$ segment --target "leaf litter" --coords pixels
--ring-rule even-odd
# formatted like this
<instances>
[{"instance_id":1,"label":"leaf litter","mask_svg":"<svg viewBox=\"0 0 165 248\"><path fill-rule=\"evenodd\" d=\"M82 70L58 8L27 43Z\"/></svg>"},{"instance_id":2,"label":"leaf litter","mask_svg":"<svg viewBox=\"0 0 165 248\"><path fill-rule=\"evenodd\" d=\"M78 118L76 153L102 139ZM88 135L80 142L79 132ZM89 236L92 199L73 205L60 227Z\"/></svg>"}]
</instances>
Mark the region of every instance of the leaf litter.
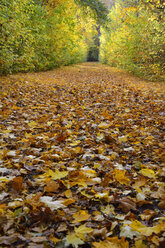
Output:
<instances>
[{"instance_id":1,"label":"leaf litter","mask_svg":"<svg viewBox=\"0 0 165 248\"><path fill-rule=\"evenodd\" d=\"M139 79L109 67L92 63L67 67L48 72L19 74L1 78L1 102L0 107L1 121L0 142L1 140L0 155L0 244L3 247L59 247L128 248L163 247L165 235L165 194L164 143L164 87L159 83L145 82Z\"/></svg>"}]
</instances>

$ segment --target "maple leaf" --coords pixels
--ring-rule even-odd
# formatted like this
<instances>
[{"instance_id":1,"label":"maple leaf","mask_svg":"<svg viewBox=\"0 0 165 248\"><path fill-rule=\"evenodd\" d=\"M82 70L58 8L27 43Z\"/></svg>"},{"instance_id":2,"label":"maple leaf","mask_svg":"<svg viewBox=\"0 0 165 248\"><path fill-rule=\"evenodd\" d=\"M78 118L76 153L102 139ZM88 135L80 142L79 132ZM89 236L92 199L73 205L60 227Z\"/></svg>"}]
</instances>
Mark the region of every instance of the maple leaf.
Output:
<instances>
[{"instance_id":1,"label":"maple leaf","mask_svg":"<svg viewBox=\"0 0 165 248\"><path fill-rule=\"evenodd\" d=\"M94 246L94 248L104 248L102 247L107 248L129 248L129 244L128 241L125 241L124 238L119 239L116 237L112 238L107 238L106 240L98 242L94 242L92 243Z\"/></svg>"},{"instance_id":2,"label":"maple leaf","mask_svg":"<svg viewBox=\"0 0 165 248\"><path fill-rule=\"evenodd\" d=\"M75 200L73 199L68 199L64 201L63 200L63 204L66 206L67 206L75 202Z\"/></svg>"},{"instance_id":3,"label":"maple leaf","mask_svg":"<svg viewBox=\"0 0 165 248\"><path fill-rule=\"evenodd\" d=\"M82 225L77 228L75 227L74 229L75 233L80 239L85 241L85 235L92 232L94 230L92 228L88 227L87 228L85 223L84 225Z\"/></svg>"},{"instance_id":4,"label":"maple leaf","mask_svg":"<svg viewBox=\"0 0 165 248\"><path fill-rule=\"evenodd\" d=\"M80 144L81 142L82 141L78 140L73 142L69 145L73 147L74 147Z\"/></svg>"},{"instance_id":5,"label":"maple leaf","mask_svg":"<svg viewBox=\"0 0 165 248\"><path fill-rule=\"evenodd\" d=\"M133 221L130 225L130 227L146 236L150 236L154 233L158 234L159 233L165 230L165 222L158 224L152 227L148 227L144 225L140 222L136 220L137 221Z\"/></svg>"},{"instance_id":6,"label":"maple leaf","mask_svg":"<svg viewBox=\"0 0 165 248\"><path fill-rule=\"evenodd\" d=\"M54 171L53 171L49 169L48 172L44 173L44 174L39 176L40 178L44 178L44 179L48 177L49 177L53 180L60 179L66 177L68 175L68 171L61 171L57 169Z\"/></svg>"},{"instance_id":7,"label":"maple leaf","mask_svg":"<svg viewBox=\"0 0 165 248\"><path fill-rule=\"evenodd\" d=\"M85 221L89 219L90 218L90 214L88 214L88 211L82 210L80 211L73 214L74 221L73 219L72 223L75 223Z\"/></svg>"},{"instance_id":8,"label":"maple leaf","mask_svg":"<svg viewBox=\"0 0 165 248\"><path fill-rule=\"evenodd\" d=\"M138 240L136 241L135 242L135 247L138 248L147 248L147 244L146 246L142 240Z\"/></svg>"},{"instance_id":9,"label":"maple leaf","mask_svg":"<svg viewBox=\"0 0 165 248\"><path fill-rule=\"evenodd\" d=\"M119 183L129 185L130 179L125 176L126 172L127 171L123 170L115 169L113 172L113 173L115 176L115 178Z\"/></svg>"},{"instance_id":10,"label":"maple leaf","mask_svg":"<svg viewBox=\"0 0 165 248\"><path fill-rule=\"evenodd\" d=\"M122 208L123 212L127 213L131 210L136 210L136 205L132 199L126 198L121 198L123 199L116 201L120 203L119 206L119 208Z\"/></svg>"},{"instance_id":11,"label":"maple leaf","mask_svg":"<svg viewBox=\"0 0 165 248\"><path fill-rule=\"evenodd\" d=\"M127 139L127 134L126 136L122 136L118 137L118 141L121 142L126 142L128 138Z\"/></svg>"},{"instance_id":12,"label":"maple leaf","mask_svg":"<svg viewBox=\"0 0 165 248\"><path fill-rule=\"evenodd\" d=\"M101 129L106 129L110 127L110 124L106 123L107 122L103 122L101 123L97 126Z\"/></svg>"},{"instance_id":13,"label":"maple leaf","mask_svg":"<svg viewBox=\"0 0 165 248\"><path fill-rule=\"evenodd\" d=\"M32 121L28 123L28 127L29 126L33 128L34 128L39 124L37 122L33 121Z\"/></svg>"},{"instance_id":14,"label":"maple leaf","mask_svg":"<svg viewBox=\"0 0 165 248\"><path fill-rule=\"evenodd\" d=\"M47 192L56 192L57 189L58 191L59 185L59 184L52 180L48 181L46 181L46 186L44 187L44 191Z\"/></svg>"},{"instance_id":15,"label":"maple leaf","mask_svg":"<svg viewBox=\"0 0 165 248\"><path fill-rule=\"evenodd\" d=\"M127 225L125 225L121 228L120 237L123 237L133 239L135 237L141 237L142 235L142 234L136 231L129 226Z\"/></svg>"},{"instance_id":16,"label":"maple leaf","mask_svg":"<svg viewBox=\"0 0 165 248\"><path fill-rule=\"evenodd\" d=\"M10 180L9 185L15 190L20 192L21 191L24 189L23 181L24 181L22 177L15 177L11 182Z\"/></svg>"},{"instance_id":17,"label":"maple leaf","mask_svg":"<svg viewBox=\"0 0 165 248\"><path fill-rule=\"evenodd\" d=\"M155 178L155 172L151 169L142 169L138 172L140 173L144 176L151 178Z\"/></svg>"},{"instance_id":18,"label":"maple leaf","mask_svg":"<svg viewBox=\"0 0 165 248\"><path fill-rule=\"evenodd\" d=\"M76 234L77 233L71 233L67 235L66 238L66 245L71 245L76 248L78 248L78 246L84 244L84 241L81 240Z\"/></svg>"},{"instance_id":19,"label":"maple leaf","mask_svg":"<svg viewBox=\"0 0 165 248\"><path fill-rule=\"evenodd\" d=\"M62 240L55 237L54 236L52 233L49 237L50 242L51 240L56 246L57 242L60 242Z\"/></svg>"}]
</instances>

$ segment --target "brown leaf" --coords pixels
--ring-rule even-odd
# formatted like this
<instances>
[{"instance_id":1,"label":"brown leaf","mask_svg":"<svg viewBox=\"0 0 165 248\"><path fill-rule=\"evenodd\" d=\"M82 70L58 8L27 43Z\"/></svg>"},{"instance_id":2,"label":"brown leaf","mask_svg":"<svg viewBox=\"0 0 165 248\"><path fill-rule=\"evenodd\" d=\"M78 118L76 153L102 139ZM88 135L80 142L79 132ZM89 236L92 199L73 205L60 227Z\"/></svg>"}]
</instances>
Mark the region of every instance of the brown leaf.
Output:
<instances>
[{"instance_id":1,"label":"brown leaf","mask_svg":"<svg viewBox=\"0 0 165 248\"><path fill-rule=\"evenodd\" d=\"M122 198L122 199L117 201L119 204L119 206L117 207L121 208L124 213L127 213L131 210L136 210L136 205L132 199L128 198Z\"/></svg>"},{"instance_id":2,"label":"brown leaf","mask_svg":"<svg viewBox=\"0 0 165 248\"><path fill-rule=\"evenodd\" d=\"M56 192L58 190L59 186L60 185L56 182L52 180L46 182L46 186L44 187L44 191L47 192Z\"/></svg>"},{"instance_id":3,"label":"brown leaf","mask_svg":"<svg viewBox=\"0 0 165 248\"><path fill-rule=\"evenodd\" d=\"M24 188L23 182L24 180L20 175L19 177L15 177L12 181L9 182L9 186L11 187L16 191L21 192Z\"/></svg>"}]
</instances>

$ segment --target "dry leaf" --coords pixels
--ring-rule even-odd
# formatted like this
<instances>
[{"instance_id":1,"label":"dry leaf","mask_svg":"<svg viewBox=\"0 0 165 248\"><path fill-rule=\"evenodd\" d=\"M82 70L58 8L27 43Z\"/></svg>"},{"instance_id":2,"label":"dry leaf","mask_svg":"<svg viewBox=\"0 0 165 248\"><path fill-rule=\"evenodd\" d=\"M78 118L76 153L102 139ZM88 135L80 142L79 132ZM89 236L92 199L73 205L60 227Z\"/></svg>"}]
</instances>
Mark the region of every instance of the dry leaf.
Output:
<instances>
[{"instance_id":1,"label":"dry leaf","mask_svg":"<svg viewBox=\"0 0 165 248\"><path fill-rule=\"evenodd\" d=\"M87 228L85 223L84 225L82 225L77 228L75 227L74 229L75 233L80 239L85 241L85 235L92 232L94 230L92 228L88 227Z\"/></svg>"},{"instance_id":2,"label":"dry leaf","mask_svg":"<svg viewBox=\"0 0 165 248\"><path fill-rule=\"evenodd\" d=\"M119 205L119 209L120 207L124 213L127 213L131 210L136 210L136 205L132 199L126 198L121 198L123 199L116 201L120 203Z\"/></svg>"},{"instance_id":3,"label":"dry leaf","mask_svg":"<svg viewBox=\"0 0 165 248\"><path fill-rule=\"evenodd\" d=\"M63 200L58 200L54 201L53 198L54 197L44 196L42 197L40 197L40 202L45 203L52 211L60 208L64 208L66 206L63 204Z\"/></svg>"},{"instance_id":4,"label":"dry leaf","mask_svg":"<svg viewBox=\"0 0 165 248\"><path fill-rule=\"evenodd\" d=\"M71 222L77 224L75 223L80 222L85 221L89 219L91 215L87 213L89 212L88 211L82 210L78 212L77 212L74 214L73 215L74 220Z\"/></svg>"},{"instance_id":5,"label":"dry leaf","mask_svg":"<svg viewBox=\"0 0 165 248\"><path fill-rule=\"evenodd\" d=\"M47 172L40 176L40 178L46 179L45 178L49 177L53 180L55 180L63 178L67 176L68 175L68 171L61 171L57 169L54 171L53 171L49 169L48 172Z\"/></svg>"},{"instance_id":6,"label":"dry leaf","mask_svg":"<svg viewBox=\"0 0 165 248\"><path fill-rule=\"evenodd\" d=\"M94 245L94 248L104 248L102 247L107 248L129 248L129 245L128 241L125 241L124 238L119 239L116 237L112 238L108 238L104 241L96 242L91 243Z\"/></svg>"},{"instance_id":7,"label":"dry leaf","mask_svg":"<svg viewBox=\"0 0 165 248\"><path fill-rule=\"evenodd\" d=\"M149 169L143 169L138 172L140 173L144 176L151 178L155 178L155 172L153 170Z\"/></svg>"},{"instance_id":8,"label":"dry leaf","mask_svg":"<svg viewBox=\"0 0 165 248\"><path fill-rule=\"evenodd\" d=\"M33 121L32 121L28 123L28 126L32 128L34 128L39 124L37 122Z\"/></svg>"},{"instance_id":9,"label":"dry leaf","mask_svg":"<svg viewBox=\"0 0 165 248\"><path fill-rule=\"evenodd\" d=\"M158 224L152 227L148 227L142 224L141 222L137 221L133 221L130 225L130 227L146 236L150 236L154 233L158 234L159 233L165 230L165 222L163 223Z\"/></svg>"},{"instance_id":10,"label":"dry leaf","mask_svg":"<svg viewBox=\"0 0 165 248\"><path fill-rule=\"evenodd\" d=\"M127 171L123 170L115 169L113 173L115 176L115 178L119 183L129 185L130 179L129 178L125 176L126 172Z\"/></svg>"},{"instance_id":11,"label":"dry leaf","mask_svg":"<svg viewBox=\"0 0 165 248\"><path fill-rule=\"evenodd\" d=\"M44 191L47 192L56 192L58 190L59 186L59 184L52 180L51 181L47 181L46 184L45 188L44 186Z\"/></svg>"},{"instance_id":12,"label":"dry leaf","mask_svg":"<svg viewBox=\"0 0 165 248\"><path fill-rule=\"evenodd\" d=\"M76 234L77 233L71 233L67 235L66 238L66 243L67 245L71 245L76 248L78 248L80 244L81 245L84 244L84 241L81 240Z\"/></svg>"}]
</instances>

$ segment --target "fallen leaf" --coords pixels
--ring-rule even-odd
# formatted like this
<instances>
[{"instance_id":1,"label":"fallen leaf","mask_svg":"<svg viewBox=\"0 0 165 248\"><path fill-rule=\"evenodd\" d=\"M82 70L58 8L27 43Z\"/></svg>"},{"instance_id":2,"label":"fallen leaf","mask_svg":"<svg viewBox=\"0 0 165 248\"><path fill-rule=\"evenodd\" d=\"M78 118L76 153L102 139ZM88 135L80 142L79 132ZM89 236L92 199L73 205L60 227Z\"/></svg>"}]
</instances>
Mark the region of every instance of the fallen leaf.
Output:
<instances>
[{"instance_id":1,"label":"fallen leaf","mask_svg":"<svg viewBox=\"0 0 165 248\"><path fill-rule=\"evenodd\" d=\"M71 245L76 248L78 248L80 244L81 245L84 244L84 241L81 240L76 234L77 233L71 233L67 235L66 238L66 245Z\"/></svg>"},{"instance_id":2,"label":"fallen leaf","mask_svg":"<svg viewBox=\"0 0 165 248\"><path fill-rule=\"evenodd\" d=\"M85 235L92 232L94 230L92 228L88 227L87 228L85 223L84 225L82 225L77 228L75 227L74 229L75 233L81 240L85 241Z\"/></svg>"},{"instance_id":3,"label":"fallen leaf","mask_svg":"<svg viewBox=\"0 0 165 248\"><path fill-rule=\"evenodd\" d=\"M21 177L16 177L11 181L9 182L9 186L13 188L15 190L19 192L23 190L24 188L24 184L23 186L24 179Z\"/></svg>"},{"instance_id":4,"label":"fallen leaf","mask_svg":"<svg viewBox=\"0 0 165 248\"><path fill-rule=\"evenodd\" d=\"M127 142L128 139L127 136L120 136L119 138L118 136L118 141L121 142Z\"/></svg>"},{"instance_id":5,"label":"fallen leaf","mask_svg":"<svg viewBox=\"0 0 165 248\"><path fill-rule=\"evenodd\" d=\"M39 176L39 177L44 179L48 177L49 177L53 180L55 180L63 178L67 176L68 175L68 171L61 171L57 169L54 171L53 171L49 169L48 172L44 173L44 174Z\"/></svg>"},{"instance_id":6,"label":"fallen leaf","mask_svg":"<svg viewBox=\"0 0 165 248\"><path fill-rule=\"evenodd\" d=\"M140 173L144 176L151 178L155 178L155 172L151 169L142 169L138 172Z\"/></svg>"},{"instance_id":7,"label":"fallen leaf","mask_svg":"<svg viewBox=\"0 0 165 248\"><path fill-rule=\"evenodd\" d=\"M98 126L100 129L106 129L110 127L110 124L105 122L100 123Z\"/></svg>"},{"instance_id":8,"label":"fallen leaf","mask_svg":"<svg viewBox=\"0 0 165 248\"><path fill-rule=\"evenodd\" d=\"M158 234L159 233L165 230L165 222L163 223L161 223L151 227L148 227L144 225L140 222L136 220L134 221L130 224L130 227L146 236L150 236L154 233Z\"/></svg>"},{"instance_id":9,"label":"fallen leaf","mask_svg":"<svg viewBox=\"0 0 165 248\"><path fill-rule=\"evenodd\" d=\"M87 213L89 212L85 210L81 210L81 211L74 213L73 216L74 220L71 222L77 224L75 223L80 222L85 221L89 219L91 215Z\"/></svg>"},{"instance_id":10,"label":"fallen leaf","mask_svg":"<svg viewBox=\"0 0 165 248\"><path fill-rule=\"evenodd\" d=\"M122 199L117 201L119 204L120 202L119 207L120 208L121 208L124 213L127 213L131 210L136 210L136 205L132 199L126 198L122 198Z\"/></svg>"},{"instance_id":11,"label":"fallen leaf","mask_svg":"<svg viewBox=\"0 0 165 248\"><path fill-rule=\"evenodd\" d=\"M32 128L34 128L39 124L37 122L33 121L32 121L28 123L28 126Z\"/></svg>"},{"instance_id":12,"label":"fallen leaf","mask_svg":"<svg viewBox=\"0 0 165 248\"><path fill-rule=\"evenodd\" d=\"M47 192L56 192L58 190L59 186L60 185L56 182L52 180L46 182L46 186L44 187L44 191Z\"/></svg>"},{"instance_id":13,"label":"fallen leaf","mask_svg":"<svg viewBox=\"0 0 165 248\"><path fill-rule=\"evenodd\" d=\"M137 240L136 242L135 240L135 247L138 248L147 248L148 246L144 244L145 243L141 240Z\"/></svg>"},{"instance_id":14,"label":"fallen leaf","mask_svg":"<svg viewBox=\"0 0 165 248\"><path fill-rule=\"evenodd\" d=\"M136 237L141 237L142 235L142 234L136 231L129 226L128 225L124 225L121 229L120 233L120 237L123 237L133 239L134 237L138 238Z\"/></svg>"},{"instance_id":15,"label":"fallen leaf","mask_svg":"<svg viewBox=\"0 0 165 248\"><path fill-rule=\"evenodd\" d=\"M119 183L129 185L130 179L129 178L125 176L126 172L127 171L123 170L115 169L113 172L113 173L115 176L115 178Z\"/></svg>"},{"instance_id":16,"label":"fallen leaf","mask_svg":"<svg viewBox=\"0 0 165 248\"><path fill-rule=\"evenodd\" d=\"M75 200L73 199L68 199L64 201L63 200L63 204L66 206L67 206L75 202Z\"/></svg>"},{"instance_id":17,"label":"fallen leaf","mask_svg":"<svg viewBox=\"0 0 165 248\"><path fill-rule=\"evenodd\" d=\"M49 236L49 239L52 243L53 241L54 246L55 245L62 240L57 238L52 234Z\"/></svg>"},{"instance_id":18,"label":"fallen leaf","mask_svg":"<svg viewBox=\"0 0 165 248\"><path fill-rule=\"evenodd\" d=\"M125 241L124 238L119 239L116 237L112 237L114 238L108 238L104 241L96 242L91 243L94 245L94 248L104 248L102 247L107 248L129 248L129 244L128 241Z\"/></svg>"},{"instance_id":19,"label":"fallen leaf","mask_svg":"<svg viewBox=\"0 0 165 248\"><path fill-rule=\"evenodd\" d=\"M52 211L60 208L64 208L66 206L63 204L63 200L58 200L54 201L53 198L54 197L46 196L42 196L44 197L40 197L40 202L45 203Z\"/></svg>"}]
</instances>

